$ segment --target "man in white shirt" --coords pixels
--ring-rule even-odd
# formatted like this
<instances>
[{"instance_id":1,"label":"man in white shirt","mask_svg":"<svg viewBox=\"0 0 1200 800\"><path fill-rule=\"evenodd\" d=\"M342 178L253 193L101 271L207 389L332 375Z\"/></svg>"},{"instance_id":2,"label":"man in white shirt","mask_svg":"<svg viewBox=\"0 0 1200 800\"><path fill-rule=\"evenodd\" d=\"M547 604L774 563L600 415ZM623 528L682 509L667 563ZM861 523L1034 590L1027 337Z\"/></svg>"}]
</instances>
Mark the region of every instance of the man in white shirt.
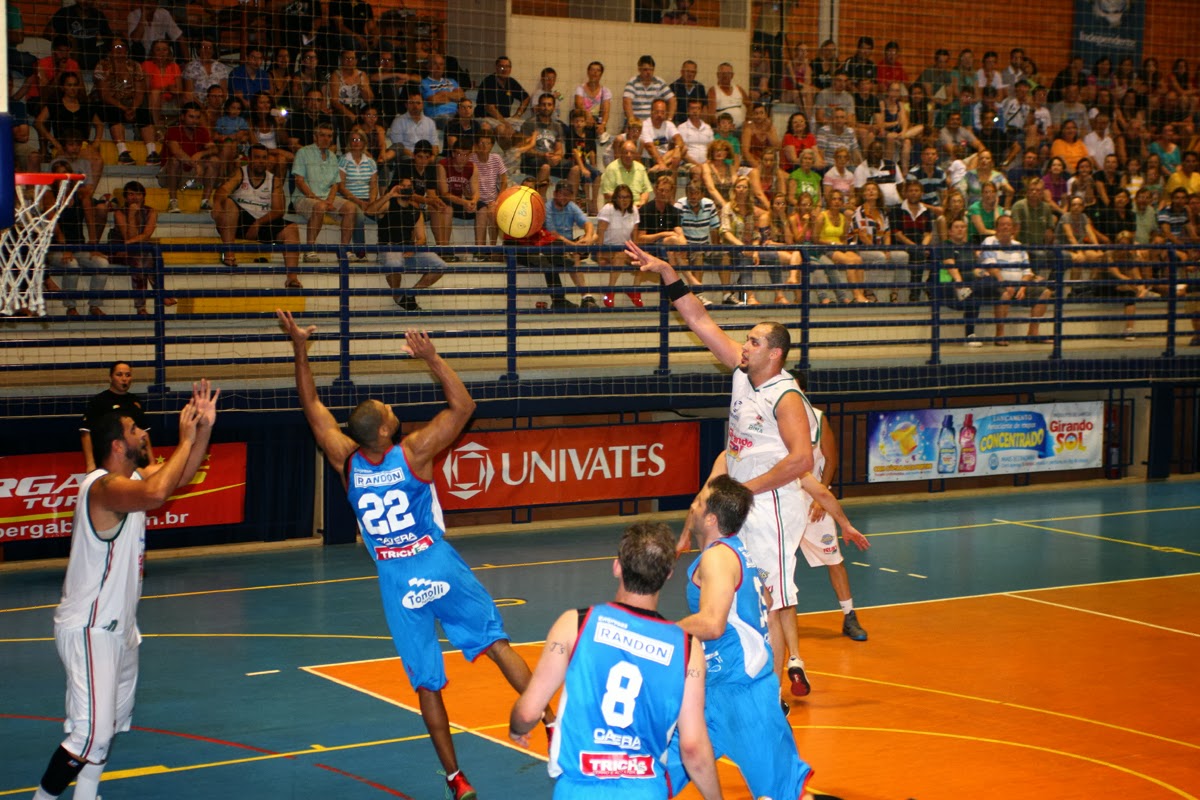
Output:
<instances>
[{"instance_id":1,"label":"man in white shirt","mask_svg":"<svg viewBox=\"0 0 1200 800\"><path fill-rule=\"evenodd\" d=\"M436 125L433 119L424 115L424 103L420 93L414 91L409 94L406 100L406 113L396 117L389 127L387 137L397 152L401 162L412 162L414 144L422 140L433 143L439 141ZM434 157L437 155L437 147L434 143Z\"/></svg>"},{"instance_id":2,"label":"man in white shirt","mask_svg":"<svg viewBox=\"0 0 1200 800\"><path fill-rule=\"evenodd\" d=\"M698 100L689 100L686 120L677 126L678 134L684 145L683 160L689 167L692 181L702 180L702 166L707 160L707 149L714 139L712 127L702 119L704 104Z\"/></svg>"},{"instance_id":3,"label":"man in white shirt","mask_svg":"<svg viewBox=\"0 0 1200 800\"><path fill-rule=\"evenodd\" d=\"M150 59L151 47L155 41L164 40L174 43L177 56L189 52L183 37L183 32L168 10L161 7L153 0L133 5L127 16L128 39L141 48L140 55L146 59Z\"/></svg>"},{"instance_id":4,"label":"man in white shirt","mask_svg":"<svg viewBox=\"0 0 1200 800\"><path fill-rule=\"evenodd\" d=\"M1095 165L1095 170L1102 170L1106 156L1115 154L1115 144L1109 129L1110 119L1106 113L1098 112L1092 121L1092 130L1083 139L1084 143L1091 158Z\"/></svg>"},{"instance_id":5,"label":"man in white shirt","mask_svg":"<svg viewBox=\"0 0 1200 800\"><path fill-rule=\"evenodd\" d=\"M1003 347L1010 343L1004 339L1006 324L1002 321L1008 317L1010 304L1032 305L1027 339L1035 343L1052 343L1052 339L1040 339L1038 319L1045 315L1047 301L1053 296L1052 290L1044 284L1044 279L1032 272L1028 252L1017 249L994 249L1000 247L1010 247L1021 244L1014 237L1015 225L1010 215L1004 214L996 218L996 234L983 240L980 261L980 265L990 279L1001 284L997 293L995 313L997 319L995 345Z\"/></svg>"},{"instance_id":6,"label":"man in white shirt","mask_svg":"<svg viewBox=\"0 0 1200 800\"><path fill-rule=\"evenodd\" d=\"M681 161L684 148L683 142L674 124L669 117L669 107L667 102L661 99L653 101L649 119L643 122L639 142L644 163L651 177L657 174L666 174L674 171Z\"/></svg>"}]
</instances>

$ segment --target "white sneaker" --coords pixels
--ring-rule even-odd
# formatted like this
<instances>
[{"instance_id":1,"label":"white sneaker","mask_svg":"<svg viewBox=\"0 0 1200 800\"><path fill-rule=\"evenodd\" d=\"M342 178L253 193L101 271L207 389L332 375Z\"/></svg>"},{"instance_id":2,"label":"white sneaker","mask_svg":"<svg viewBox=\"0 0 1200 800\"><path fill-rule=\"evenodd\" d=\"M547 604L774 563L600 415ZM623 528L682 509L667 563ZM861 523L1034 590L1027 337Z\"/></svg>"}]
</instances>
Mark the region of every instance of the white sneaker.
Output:
<instances>
[{"instance_id":1,"label":"white sneaker","mask_svg":"<svg viewBox=\"0 0 1200 800\"><path fill-rule=\"evenodd\" d=\"M977 348L982 347L982 342L979 341L976 334L972 333L967 336L966 346L968 347Z\"/></svg>"},{"instance_id":2,"label":"white sneaker","mask_svg":"<svg viewBox=\"0 0 1200 800\"><path fill-rule=\"evenodd\" d=\"M725 305L741 306L745 305L744 301L734 293L730 292L723 296L722 303Z\"/></svg>"},{"instance_id":3,"label":"white sneaker","mask_svg":"<svg viewBox=\"0 0 1200 800\"><path fill-rule=\"evenodd\" d=\"M307 253L303 257L303 261L307 263L314 263L320 261L320 256L316 251Z\"/></svg>"},{"instance_id":4,"label":"white sneaker","mask_svg":"<svg viewBox=\"0 0 1200 800\"><path fill-rule=\"evenodd\" d=\"M1124 340L1128 342L1132 342L1136 341L1135 332L1133 328L1124 330Z\"/></svg>"},{"instance_id":5,"label":"white sneaker","mask_svg":"<svg viewBox=\"0 0 1200 800\"><path fill-rule=\"evenodd\" d=\"M170 199L167 206L166 213L181 213L181 210L177 200L175 199Z\"/></svg>"},{"instance_id":6,"label":"white sneaker","mask_svg":"<svg viewBox=\"0 0 1200 800\"><path fill-rule=\"evenodd\" d=\"M703 294L698 294L697 297L704 307L710 307L713 303Z\"/></svg>"}]
</instances>

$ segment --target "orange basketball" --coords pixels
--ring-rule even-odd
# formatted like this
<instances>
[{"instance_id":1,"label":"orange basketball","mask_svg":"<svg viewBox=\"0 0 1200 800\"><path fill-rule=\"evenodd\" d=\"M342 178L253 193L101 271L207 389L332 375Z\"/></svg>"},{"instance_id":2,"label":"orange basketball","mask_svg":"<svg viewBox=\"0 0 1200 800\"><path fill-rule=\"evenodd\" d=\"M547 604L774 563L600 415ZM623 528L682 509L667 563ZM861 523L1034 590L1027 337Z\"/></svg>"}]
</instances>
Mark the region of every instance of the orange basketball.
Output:
<instances>
[{"instance_id":1,"label":"orange basketball","mask_svg":"<svg viewBox=\"0 0 1200 800\"><path fill-rule=\"evenodd\" d=\"M526 186L515 186L507 189L498 196L496 210L496 222L500 230L508 236L519 239L532 235L541 229L545 220L545 206L542 197L534 190Z\"/></svg>"}]
</instances>

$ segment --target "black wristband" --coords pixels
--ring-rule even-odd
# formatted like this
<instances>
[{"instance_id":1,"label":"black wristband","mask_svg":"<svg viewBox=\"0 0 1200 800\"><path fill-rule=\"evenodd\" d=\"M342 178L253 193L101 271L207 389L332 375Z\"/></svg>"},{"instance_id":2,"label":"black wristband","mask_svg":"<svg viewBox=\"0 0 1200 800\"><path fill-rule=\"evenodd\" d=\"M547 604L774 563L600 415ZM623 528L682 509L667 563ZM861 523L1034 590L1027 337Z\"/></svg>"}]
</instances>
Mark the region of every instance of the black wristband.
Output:
<instances>
[{"instance_id":1,"label":"black wristband","mask_svg":"<svg viewBox=\"0 0 1200 800\"><path fill-rule=\"evenodd\" d=\"M669 284L665 284L664 288L669 299L674 302L687 295L691 294L692 290L683 279L679 279Z\"/></svg>"}]
</instances>

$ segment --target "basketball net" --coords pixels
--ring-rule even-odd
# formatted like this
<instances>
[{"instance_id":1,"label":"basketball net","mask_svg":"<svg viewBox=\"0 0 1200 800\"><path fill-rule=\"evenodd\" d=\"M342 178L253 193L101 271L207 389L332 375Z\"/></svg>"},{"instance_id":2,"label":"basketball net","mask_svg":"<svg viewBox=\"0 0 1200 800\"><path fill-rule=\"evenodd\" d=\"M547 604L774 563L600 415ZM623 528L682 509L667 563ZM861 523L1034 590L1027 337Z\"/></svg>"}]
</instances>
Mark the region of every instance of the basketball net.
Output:
<instances>
[{"instance_id":1,"label":"basketball net","mask_svg":"<svg viewBox=\"0 0 1200 800\"><path fill-rule=\"evenodd\" d=\"M23 311L36 316L45 316L43 290L45 261L57 221L62 211L71 201L84 176L76 174L24 174L16 174L15 217L13 226L0 232L0 257L4 263L0 283L0 315L11 316Z\"/></svg>"}]
</instances>

